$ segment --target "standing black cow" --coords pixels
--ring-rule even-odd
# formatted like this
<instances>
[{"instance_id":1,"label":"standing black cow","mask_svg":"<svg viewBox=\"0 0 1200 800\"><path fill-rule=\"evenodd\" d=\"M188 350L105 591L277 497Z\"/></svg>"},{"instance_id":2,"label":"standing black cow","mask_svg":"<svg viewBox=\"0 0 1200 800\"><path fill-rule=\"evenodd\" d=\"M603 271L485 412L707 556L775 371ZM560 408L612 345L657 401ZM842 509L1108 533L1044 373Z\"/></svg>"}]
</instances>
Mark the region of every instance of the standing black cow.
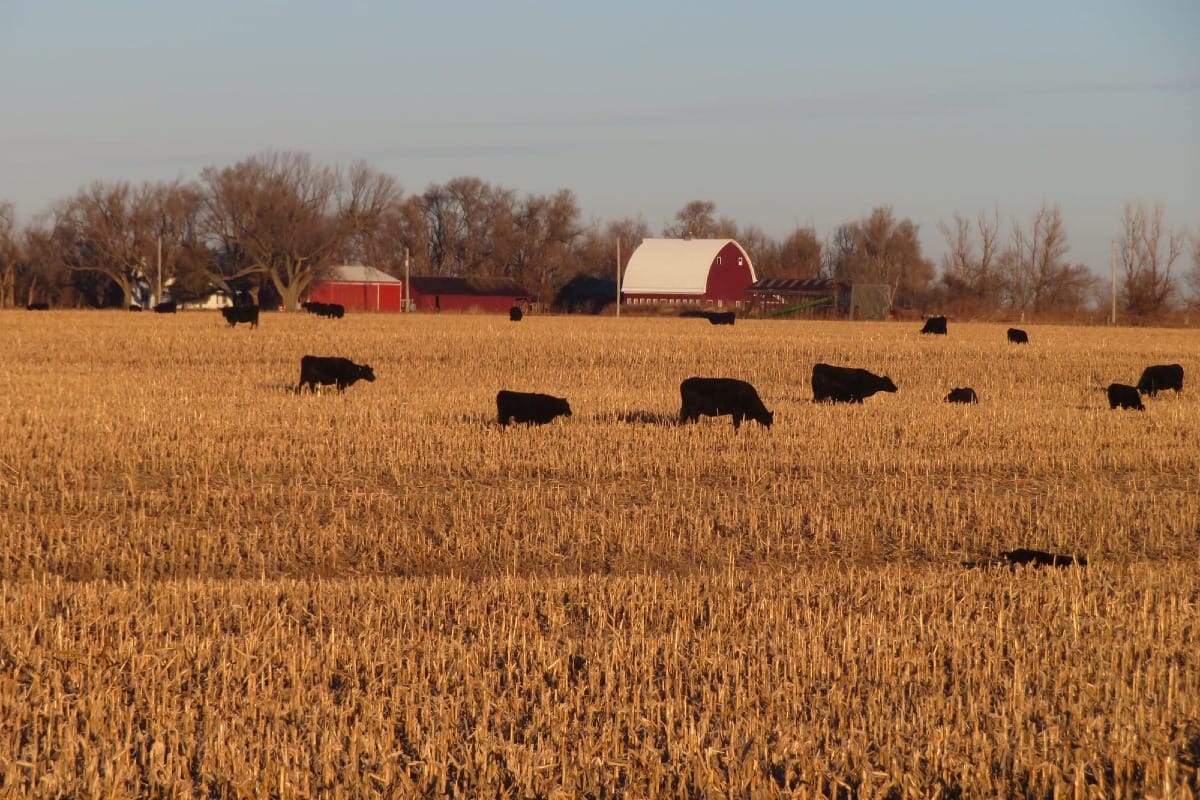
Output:
<instances>
[{"instance_id":1,"label":"standing black cow","mask_svg":"<svg viewBox=\"0 0 1200 800\"><path fill-rule=\"evenodd\" d=\"M947 318L944 316L933 316L927 318L920 333L923 334L934 334L947 335Z\"/></svg>"},{"instance_id":2,"label":"standing black cow","mask_svg":"<svg viewBox=\"0 0 1200 800\"><path fill-rule=\"evenodd\" d=\"M858 403L880 391L894 392L899 390L889 377L877 375L865 369L833 366L819 362L812 369L812 386L815 402L825 401Z\"/></svg>"},{"instance_id":3,"label":"standing black cow","mask_svg":"<svg viewBox=\"0 0 1200 800\"><path fill-rule=\"evenodd\" d=\"M1153 396L1159 391L1171 389L1181 393L1183 382L1183 367L1177 363L1168 365L1153 365L1146 368L1143 372L1136 387L1139 392Z\"/></svg>"},{"instance_id":4,"label":"standing black cow","mask_svg":"<svg viewBox=\"0 0 1200 800\"><path fill-rule=\"evenodd\" d=\"M301 358L301 369L300 380L296 390L298 393L307 385L311 391L315 391L317 385L336 385L339 392L361 379L372 382L376 379L372 368L367 365L359 365L348 359L340 357L323 357L306 355Z\"/></svg>"},{"instance_id":5,"label":"standing black cow","mask_svg":"<svg viewBox=\"0 0 1200 800\"><path fill-rule=\"evenodd\" d=\"M955 387L945 398L945 402L967 404L978 404L978 399L976 392L970 387Z\"/></svg>"},{"instance_id":6,"label":"standing black cow","mask_svg":"<svg viewBox=\"0 0 1200 800\"><path fill-rule=\"evenodd\" d=\"M35 302L27 304L26 309L32 311L40 311L49 310L50 307L48 302Z\"/></svg>"},{"instance_id":7,"label":"standing black cow","mask_svg":"<svg viewBox=\"0 0 1200 800\"><path fill-rule=\"evenodd\" d=\"M153 307L153 311L160 314L167 313L177 313L177 305L175 301L165 301L157 304Z\"/></svg>"},{"instance_id":8,"label":"standing black cow","mask_svg":"<svg viewBox=\"0 0 1200 800\"><path fill-rule=\"evenodd\" d=\"M499 424L506 427L511 420L523 424L547 424L559 416L573 416L567 399L540 393L532 393L500 390L496 397L497 412Z\"/></svg>"},{"instance_id":9,"label":"standing black cow","mask_svg":"<svg viewBox=\"0 0 1200 800\"><path fill-rule=\"evenodd\" d=\"M773 412L767 410L754 387L748 382L730 378L714 378L690 377L680 384L681 403L680 424L698 420L699 416L715 416L732 415L734 429L738 429L743 420L752 419L769 428L773 421Z\"/></svg>"},{"instance_id":10,"label":"standing black cow","mask_svg":"<svg viewBox=\"0 0 1200 800\"><path fill-rule=\"evenodd\" d=\"M1111 409L1121 408L1122 409L1145 410L1137 388L1129 385L1114 382L1107 387L1107 396Z\"/></svg>"},{"instance_id":11,"label":"standing black cow","mask_svg":"<svg viewBox=\"0 0 1200 800\"><path fill-rule=\"evenodd\" d=\"M522 320L523 316L523 310L518 306L513 305L509 310L509 319L513 322L518 322Z\"/></svg>"},{"instance_id":12,"label":"standing black cow","mask_svg":"<svg viewBox=\"0 0 1200 800\"><path fill-rule=\"evenodd\" d=\"M729 312L709 312L705 315L711 325L735 325L736 313L730 310Z\"/></svg>"},{"instance_id":13,"label":"standing black cow","mask_svg":"<svg viewBox=\"0 0 1200 800\"><path fill-rule=\"evenodd\" d=\"M255 305L250 305L246 306L237 306L225 307L221 309L221 313L230 327L234 327L239 323L248 323L251 328L257 328L259 317L259 306Z\"/></svg>"},{"instance_id":14,"label":"standing black cow","mask_svg":"<svg viewBox=\"0 0 1200 800\"><path fill-rule=\"evenodd\" d=\"M1016 328L1009 328L1007 331L1007 340L1011 343L1027 344L1029 340L1026 331Z\"/></svg>"}]
</instances>

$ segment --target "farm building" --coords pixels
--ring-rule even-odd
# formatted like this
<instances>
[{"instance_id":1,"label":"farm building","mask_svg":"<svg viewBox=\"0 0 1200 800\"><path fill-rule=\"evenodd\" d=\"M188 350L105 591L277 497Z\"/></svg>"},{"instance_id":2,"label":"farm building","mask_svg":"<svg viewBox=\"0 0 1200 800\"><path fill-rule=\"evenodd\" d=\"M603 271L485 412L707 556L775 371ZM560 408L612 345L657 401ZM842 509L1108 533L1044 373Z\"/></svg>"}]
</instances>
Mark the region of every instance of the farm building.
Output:
<instances>
[{"instance_id":1,"label":"farm building","mask_svg":"<svg viewBox=\"0 0 1200 800\"><path fill-rule=\"evenodd\" d=\"M813 316L845 316L850 310L850 285L843 282L823 279L763 278L754 282L748 289L752 307L767 315L802 314Z\"/></svg>"},{"instance_id":2,"label":"farm building","mask_svg":"<svg viewBox=\"0 0 1200 800\"><path fill-rule=\"evenodd\" d=\"M333 268L325 278L313 286L307 299L318 302L342 304L348 311L400 311L402 307L403 291L403 281L372 267L357 265L344 265Z\"/></svg>"},{"instance_id":3,"label":"farm building","mask_svg":"<svg viewBox=\"0 0 1200 800\"><path fill-rule=\"evenodd\" d=\"M627 264L622 285L622 295L626 304L654 304L671 303L743 306L749 298L747 290L756 278L749 256L737 242L731 239L669 239L647 238L634 250Z\"/></svg>"},{"instance_id":4,"label":"farm building","mask_svg":"<svg viewBox=\"0 0 1200 800\"><path fill-rule=\"evenodd\" d=\"M531 294L515 281L507 278L471 278L432 276L416 276L409 279L412 301L417 311L461 311L506 312L515 305L528 310L532 302Z\"/></svg>"}]
</instances>

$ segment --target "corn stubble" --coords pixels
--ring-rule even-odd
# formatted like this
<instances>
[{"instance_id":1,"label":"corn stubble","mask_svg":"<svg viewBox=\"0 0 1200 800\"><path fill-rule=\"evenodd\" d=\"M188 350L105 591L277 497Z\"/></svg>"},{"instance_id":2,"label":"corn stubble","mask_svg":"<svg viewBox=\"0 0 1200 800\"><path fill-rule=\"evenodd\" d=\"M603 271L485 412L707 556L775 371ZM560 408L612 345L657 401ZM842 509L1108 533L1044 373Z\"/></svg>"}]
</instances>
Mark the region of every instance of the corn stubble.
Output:
<instances>
[{"instance_id":1,"label":"corn stubble","mask_svg":"<svg viewBox=\"0 0 1200 800\"><path fill-rule=\"evenodd\" d=\"M259 330L227 329L216 314L4 313L0 319L0 734L0 793L17 796L389 797L412 796L713 797L1196 796L1200 740L1200 399L1192 387L1149 400L1145 413L1109 411L1102 388L1153 363L1194 362L1197 332L1038 327L1035 345L1011 348L1000 325L959 325L936 342L901 324L746 321L719 330L687 320L356 316L333 322L300 315L266 315ZM770 431L750 422L735 434L727 417L678 426L678 382L693 374L750 379L776 417ZM901 390L854 407L812 405L807 375L816 361L862 366L892 377ZM501 429L493 418L498 388L545 392L569 398L575 415L543 427ZM292 393L304 353L346 356L374 366L378 382L305 396ZM964 569L961 564L1023 545L1088 556L1086 569ZM951 386L974 386L980 406L942 404Z\"/></svg>"}]
</instances>

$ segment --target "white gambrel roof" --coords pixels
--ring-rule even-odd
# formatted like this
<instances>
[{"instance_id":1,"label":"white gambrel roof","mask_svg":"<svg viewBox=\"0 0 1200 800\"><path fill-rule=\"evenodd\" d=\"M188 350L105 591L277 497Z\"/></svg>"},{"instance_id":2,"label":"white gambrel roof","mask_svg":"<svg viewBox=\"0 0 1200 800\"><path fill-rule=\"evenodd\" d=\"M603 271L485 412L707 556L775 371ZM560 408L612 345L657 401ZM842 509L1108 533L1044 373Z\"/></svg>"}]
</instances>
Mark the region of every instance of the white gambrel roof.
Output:
<instances>
[{"instance_id":1,"label":"white gambrel roof","mask_svg":"<svg viewBox=\"0 0 1200 800\"><path fill-rule=\"evenodd\" d=\"M385 284L395 284L402 283L402 281L376 268L362 265L342 265L331 268L322 282Z\"/></svg>"},{"instance_id":2,"label":"white gambrel roof","mask_svg":"<svg viewBox=\"0 0 1200 800\"><path fill-rule=\"evenodd\" d=\"M689 294L702 295L706 292L709 270L720 251L734 240L730 239L680 239L646 238L635 250L627 263L621 289L624 294ZM747 254L746 259L754 281L753 267ZM738 249L744 254L739 244Z\"/></svg>"}]
</instances>

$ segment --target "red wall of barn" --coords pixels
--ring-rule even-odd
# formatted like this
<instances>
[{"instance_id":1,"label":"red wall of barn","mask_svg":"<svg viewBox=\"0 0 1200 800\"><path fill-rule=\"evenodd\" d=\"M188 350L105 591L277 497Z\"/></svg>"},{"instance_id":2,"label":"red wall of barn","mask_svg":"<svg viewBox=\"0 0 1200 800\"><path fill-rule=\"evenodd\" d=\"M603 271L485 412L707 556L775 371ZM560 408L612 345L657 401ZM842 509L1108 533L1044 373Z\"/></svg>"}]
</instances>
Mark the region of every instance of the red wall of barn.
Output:
<instances>
[{"instance_id":1,"label":"red wall of barn","mask_svg":"<svg viewBox=\"0 0 1200 800\"><path fill-rule=\"evenodd\" d=\"M386 311L397 312L401 310L402 284L336 283L321 283L314 287L309 297L312 301L341 304L349 311Z\"/></svg>"},{"instance_id":2,"label":"red wall of barn","mask_svg":"<svg viewBox=\"0 0 1200 800\"><path fill-rule=\"evenodd\" d=\"M710 266L706 284L705 300L734 302L748 300L746 289L753 283L749 260L736 243L730 241L719 252Z\"/></svg>"},{"instance_id":3,"label":"red wall of barn","mask_svg":"<svg viewBox=\"0 0 1200 800\"><path fill-rule=\"evenodd\" d=\"M413 300L417 311L477 311L491 313L507 313L512 306L520 304L519 299L511 296L495 295L459 295L455 294L427 295L413 290Z\"/></svg>"}]
</instances>

